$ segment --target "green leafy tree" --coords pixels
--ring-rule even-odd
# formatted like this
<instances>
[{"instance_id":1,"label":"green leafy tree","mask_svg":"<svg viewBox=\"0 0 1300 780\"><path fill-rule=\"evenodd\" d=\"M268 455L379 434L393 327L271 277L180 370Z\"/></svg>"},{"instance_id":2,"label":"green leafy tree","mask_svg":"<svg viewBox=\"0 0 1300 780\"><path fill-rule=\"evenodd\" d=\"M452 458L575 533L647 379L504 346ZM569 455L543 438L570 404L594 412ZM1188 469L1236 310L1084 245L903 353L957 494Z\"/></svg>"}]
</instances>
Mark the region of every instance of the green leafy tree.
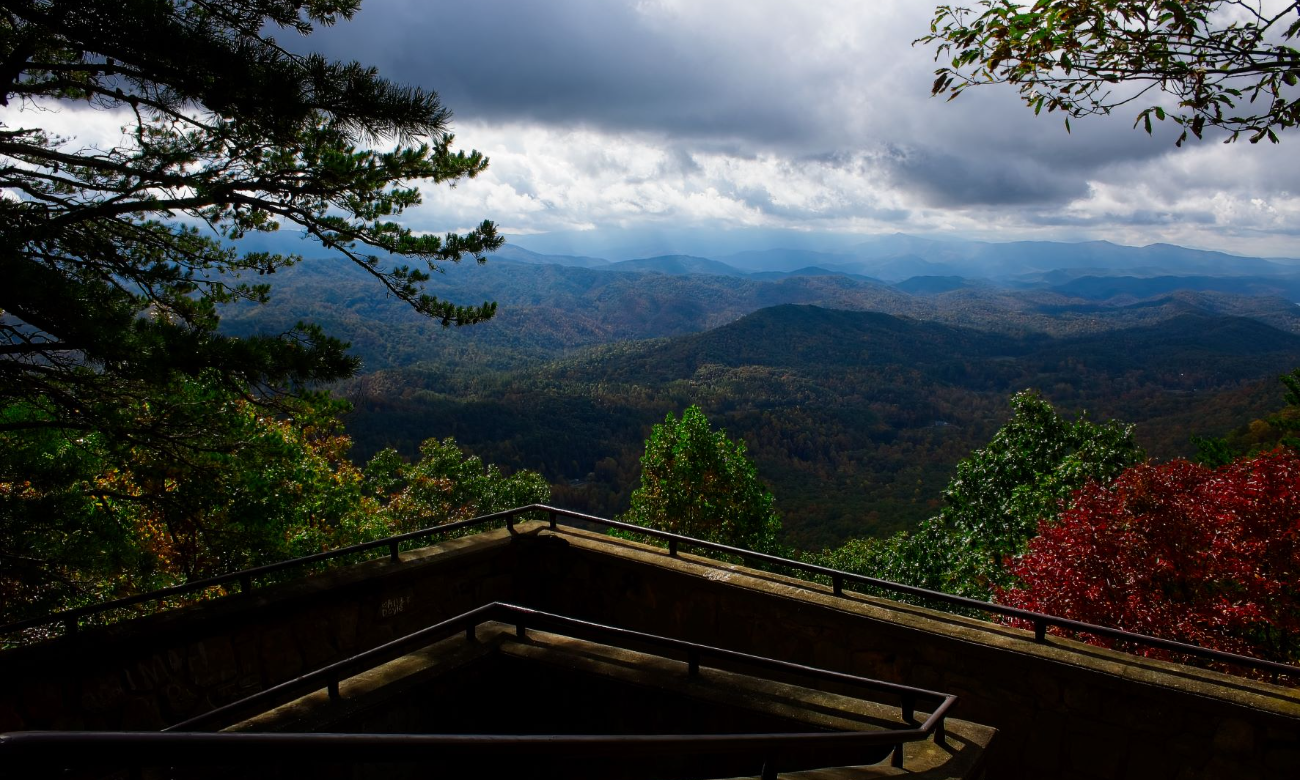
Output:
<instances>
[{"instance_id":1,"label":"green leafy tree","mask_svg":"<svg viewBox=\"0 0 1300 780\"><path fill-rule=\"evenodd\" d=\"M535 503L544 503L550 498L550 487L541 475L533 471L523 470L507 476L495 465L484 465L478 456L466 455L451 437L443 440L430 439L421 444L419 460L407 465L393 449L380 451L363 470L367 483L384 502L381 512L390 533L399 533L461 520Z\"/></svg>"},{"instance_id":2,"label":"green leafy tree","mask_svg":"<svg viewBox=\"0 0 1300 780\"><path fill-rule=\"evenodd\" d=\"M621 517L624 522L762 552L776 552L781 526L772 495L757 477L757 470L746 454L745 443L729 439L723 430L714 430L698 406L689 406L678 420L670 411L663 423L654 426L641 461L642 470L640 486L632 493L630 510Z\"/></svg>"},{"instance_id":3,"label":"green leafy tree","mask_svg":"<svg viewBox=\"0 0 1300 780\"><path fill-rule=\"evenodd\" d=\"M1112 421L1098 424L1084 417L1074 421L1065 420L1038 394L1027 390L1011 397L1012 416L987 445L960 462L943 496L944 504L938 515L927 520L912 534L903 533L887 540L856 540L821 556L827 564L873 576L988 601L996 587L1011 584L1003 562L1022 551L1029 539L1037 535L1040 521L1051 522L1067 507L1073 493L1091 482L1105 483L1145 457L1133 438L1133 426Z\"/></svg>"},{"instance_id":4,"label":"green leafy tree","mask_svg":"<svg viewBox=\"0 0 1300 780\"><path fill-rule=\"evenodd\" d=\"M937 70L932 92L955 98L970 87L991 84L1012 84L1035 113L1061 111L1069 118L1104 115L1133 102L1140 106L1135 123L1152 132L1152 119L1173 121L1183 129L1176 142L1181 145L1190 134L1200 138L1208 126L1225 129L1231 142L1244 133L1252 143L1265 139L1278 143L1277 133L1300 122L1300 51L1292 43L1300 29L1300 3L1263 4L1215 0L1039 0L1029 3L1007 0L980 0L973 9L947 5L937 7L929 33L917 42L937 44L936 59L949 62ZM1167 97L1162 101L1150 94L1154 91Z\"/></svg>"},{"instance_id":5,"label":"green leafy tree","mask_svg":"<svg viewBox=\"0 0 1300 780\"><path fill-rule=\"evenodd\" d=\"M186 424L206 429L209 447L189 446L183 458L160 454L156 448L119 442L97 431L74 439L58 429L36 429L8 435L0 455L0 537L0 619L12 619L153 589L360 541L383 531L375 501L366 502L361 473L345 459L349 441L338 432L338 403L321 396L296 401L294 419L268 415L263 408L225 390L220 382L199 379L175 388L166 401L190 416ZM8 419L17 419L22 409L11 405Z\"/></svg>"},{"instance_id":6,"label":"green leafy tree","mask_svg":"<svg viewBox=\"0 0 1300 780\"><path fill-rule=\"evenodd\" d=\"M12 113L0 136L0 271L0 407L21 402L27 412L0 424L0 432L50 428L107 435L172 453L207 443L203 433L172 425L145 401L165 397L176 383L200 375L265 406L314 382L344 377L356 367L340 342L305 324L277 336L230 338L217 333L219 304L266 301L270 288L261 278L301 259L295 255L237 251L225 241L289 226L330 252L365 269L388 293L446 324L474 323L493 315L493 304L464 308L423 293L429 270L470 253L479 258L502 243L490 221L463 235L418 234L396 220L404 210L420 203L419 181L452 183L481 173L488 161L477 153L452 152L447 111L433 92L389 82L363 65L289 53L269 34L281 29L301 35L354 14L358 1L202 0L12 0L0 4L0 103L34 109ZM123 141L107 149L57 137L40 126L45 108L76 104L108 113L123 125ZM413 257L423 269L389 259Z\"/></svg>"},{"instance_id":7,"label":"green leafy tree","mask_svg":"<svg viewBox=\"0 0 1300 780\"><path fill-rule=\"evenodd\" d=\"M339 403L321 395L298 403L293 419L268 415L257 405L222 393L220 384L199 381L178 390L171 400L186 397L204 411L214 445L205 452L191 450L185 460L161 457L150 447L119 449L103 433L72 440L53 429L39 429L15 440L16 449L0 449L0 469L7 473L25 469L22 479L0 480L0 623L104 600L546 500L550 489L540 474L524 470L508 476L461 451L452 439L425 441L418 461L407 464L392 450L381 451L361 470L346 458L351 441L340 432Z\"/></svg>"},{"instance_id":8,"label":"green leafy tree","mask_svg":"<svg viewBox=\"0 0 1300 780\"><path fill-rule=\"evenodd\" d=\"M404 211L421 203L420 183L453 184L483 172L488 162L481 154L452 151L448 111L432 91L390 82L365 65L291 53L273 35L297 35L350 18L358 0L0 0L0 103L11 107L0 130L0 499L0 559L5 603L57 606L196 577L378 533L377 499L363 495L361 475L342 460L347 441L337 434L338 405L310 388L349 375L357 365L341 343L306 323L277 334L234 338L217 332L221 305L268 300L267 276L302 259L297 255L241 251L231 242L255 234L291 228L340 261L355 263L389 294L445 325L474 323L493 316L495 305L460 306L425 294L422 283L443 263L484 256L503 242L490 221L462 234L418 234L400 221ZM57 137L42 123L51 108L100 111L123 129L120 142L106 144Z\"/></svg>"}]
</instances>

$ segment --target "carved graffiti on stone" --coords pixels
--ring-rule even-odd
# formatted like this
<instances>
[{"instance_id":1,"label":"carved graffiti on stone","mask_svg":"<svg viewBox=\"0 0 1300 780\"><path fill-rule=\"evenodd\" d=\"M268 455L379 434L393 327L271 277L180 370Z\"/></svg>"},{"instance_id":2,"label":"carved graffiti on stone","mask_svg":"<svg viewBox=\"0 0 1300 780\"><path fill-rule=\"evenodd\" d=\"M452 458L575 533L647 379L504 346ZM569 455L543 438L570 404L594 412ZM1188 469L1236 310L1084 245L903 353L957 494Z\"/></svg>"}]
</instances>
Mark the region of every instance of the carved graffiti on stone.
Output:
<instances>
[{"instance_id":1,"label":"carved graffiti on stone","mask_svg":"<svg viewBox=\"0 0 1300 780\"><path fill-rule=\"evenodd\" d=\"M411 596L407 595L386 598L380 605L380 618L387 618L395 616L404 612L411 601Z\"/></svg>"}]
</instances>

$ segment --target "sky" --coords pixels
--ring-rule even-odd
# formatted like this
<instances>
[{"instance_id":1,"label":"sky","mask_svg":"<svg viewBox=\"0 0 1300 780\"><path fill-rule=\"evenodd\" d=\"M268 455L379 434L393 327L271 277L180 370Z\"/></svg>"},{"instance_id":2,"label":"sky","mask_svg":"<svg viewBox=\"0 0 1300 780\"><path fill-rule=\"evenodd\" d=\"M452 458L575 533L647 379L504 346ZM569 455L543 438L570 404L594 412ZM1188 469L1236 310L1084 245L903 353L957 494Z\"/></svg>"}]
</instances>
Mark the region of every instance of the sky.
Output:
<instances>
[{"instance_id":1,"label":"sky","mask_svg":"<svg viewBox=\"0 0 1300 780\"><path fill-rule=\"evenodd\" d=\"M992 240L1106 240L1135 245L1164 242L1252 255L1300 257L1300 139L1284 134L1280 145L1207 141L1174 148L1172 128L1153 137L1133 128L1133 113L1077 120L1068 135L1060 115L1035 116L1008 86L974 88L953 102L929 97L934 49L911 42L927 31L933 6L925 0L581 0L366 0L354 20L315 32L305 43L331 57L361 60L392 79L435 89L454 113L456 144L487 153L492 167L478 180L426 192L426 203L407 217L415 228L433 230L462 228L489 217L526 247L528 234L552 231L785 229L811 232L904 233Z\"/></svg>"},{"instance_id":2,"label":"sky","mask_svg":"<svg viewBox=\"0 0 1300 780\"><path fill-rule=\"evenodd\" d=\"M457 187L425 187L425 203L402 216L417 231L463 230L491 218L520 246L546 242L536 234L591 236L667 231L754 236L755 250L783 235L911 233L924 236L995 240L1106 240L1133 245L1163 242L1257 256L1300 257L1300 128L1285 132L1280 145L1201 141L1174 148L1174 129L1158 127L1154 138L1132 128L1134 112L1074 121L1068 135L1059 114L1034 116L1011 87L995 86L970 90L953 102L930 97L934 49L911 42L929 30L931 0L431 0L365 0L355 18L303 38L287 30L275 34L288 48L374 64L386 77L437 91L452 111L457 147L482 151L492 160L488 172ZM61 120L72 133L91 126L83 111L43 120L57 132Z\"/></svg>"}]
</instances>

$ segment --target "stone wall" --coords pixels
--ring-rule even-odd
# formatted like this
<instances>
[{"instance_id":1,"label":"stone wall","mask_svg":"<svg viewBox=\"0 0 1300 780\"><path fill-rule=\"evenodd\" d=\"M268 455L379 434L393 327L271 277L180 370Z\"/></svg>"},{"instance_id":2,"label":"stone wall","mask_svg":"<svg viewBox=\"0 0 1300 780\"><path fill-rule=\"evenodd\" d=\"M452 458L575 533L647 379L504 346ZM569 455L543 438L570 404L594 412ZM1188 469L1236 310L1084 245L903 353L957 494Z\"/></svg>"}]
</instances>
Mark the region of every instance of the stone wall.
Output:
<instances>
[{"instance_id":1,"label":"stone wall","mask_svg":"<svg viewBox=\"0 0 1300 780\"><path fill-rule=\"evenodd\" d=\"M0 655L0 729L155 729L493 600L507 600L583 618L956 694L961 697L955 717L996 727L1001 734L988 763L990 778L1242 778L1300 777L1300 692L1054 639L1040 646L1025 632L863 596L835 597L822 587L689 556L670 558L664 551L579 531L551 532L535 525L517 537L493 531L404 555L401 563L378 561L138 621Z\"/></svg>"},{"instance_id":2,"label":"stone wall","mask_svg":"<svg viewBox=\"0 0 1300 780\"><path fill-rule=\"evenodd\" d=\"M489 602L513 599L519 545L512 545L505 531L493 531L404 554L402 562L376 561L104 628L83 630L69 638L0 653L0 732L22 730L144 730L164 727Z\"/></svg>"},{"instance_id":3,"label":"stone wall","mask_svg":"<svg viewBox=\"0 0 1300 780\"><path fill-rule=\"evenodd\" d=\"M1300 778L1300 691L1122 654L1056 638L1044 645L1033 643L1031 633L864 596L834 597L827 588L697 558L672 559L660 550L569 531L547 556L531 558L528 579L541 585L527 590L531 605L578 617L959 695L955 716L1000 730L988 762L989 778L1141 778L1145 780Z\"/></svg>"}]
</instances>

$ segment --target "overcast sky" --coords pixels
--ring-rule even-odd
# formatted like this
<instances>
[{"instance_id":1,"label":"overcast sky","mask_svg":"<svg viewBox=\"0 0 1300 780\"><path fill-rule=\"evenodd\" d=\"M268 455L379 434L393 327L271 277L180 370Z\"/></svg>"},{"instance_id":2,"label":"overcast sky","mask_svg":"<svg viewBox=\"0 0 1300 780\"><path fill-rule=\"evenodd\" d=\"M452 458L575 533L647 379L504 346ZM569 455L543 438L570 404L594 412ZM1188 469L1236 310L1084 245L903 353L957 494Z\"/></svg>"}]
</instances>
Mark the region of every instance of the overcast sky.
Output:
<instances>
[{"instance_id":1,"label":"overcast sky","mask_svg":"<svg viewBox=\"0 0 1300 780\"><path fill-rule=\"evenodd\" d=\"M1174 149L1171 132L1151 138L1132 128L1132 114L1076 121L1068 136L1058 115L1035 117L1008 87L973 89L952 103L929 97L934 51L910 42L927 30L933 4L925 0L366 0L356 18L297 42L281 32L284 43L378 66L387 77L437 90L453 112L458 146L481 150L492 159L487 175L452 189L429 189L423 206L407 215L413 227L436 231L466 227L488 217L514 234L581 229L686 227L725 230L753 227L986 238L1104 239L1138 245L1161 241L1247 254L1300 257L1300 130L1287 131L1281 145L1203 142Z\"/></svg>"}]
</instances>

